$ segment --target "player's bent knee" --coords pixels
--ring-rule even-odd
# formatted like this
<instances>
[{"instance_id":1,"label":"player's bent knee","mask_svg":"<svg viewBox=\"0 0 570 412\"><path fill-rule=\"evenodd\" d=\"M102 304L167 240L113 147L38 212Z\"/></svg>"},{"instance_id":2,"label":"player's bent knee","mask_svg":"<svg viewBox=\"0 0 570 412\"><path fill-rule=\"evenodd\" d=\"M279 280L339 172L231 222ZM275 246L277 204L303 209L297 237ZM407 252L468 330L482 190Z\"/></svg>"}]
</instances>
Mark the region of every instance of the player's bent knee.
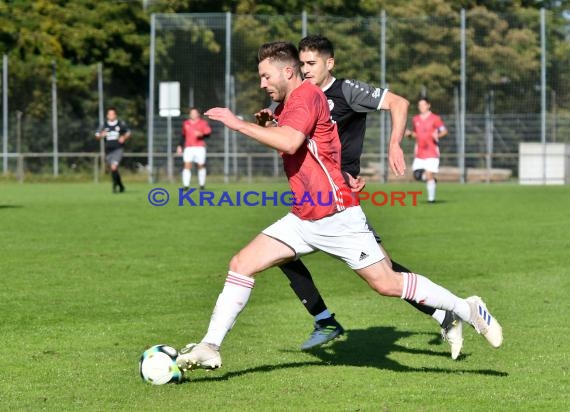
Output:
<instances>
[{"instance_id":1,"label":"player's bent knee","mask_svg":"<svg viewBox=\"0 0 570 412\"><path fill-rule=\"evenodd\" d=\"M239 252L231 258L229 265L229 271L235 272L244 276L253 276L256 272L255 267L251 267L251 262L248 262L247 259L243 259Z\"/></svg>"},{"instance_id":2,"label":"player's bent knee","mask_svg":"<svg viewBox=\"0 0 570 412\"><path fill-rule=\"evenodd\" d=\"M238 255L236 254L230 259L229 266L229 270L241 274L241 270L240 259Z\"/></svg>"},{"instance_id":3,"label":"player's bent knee","mask_svg":"<svg viewBox=\"0 0 570 412\"><path fill-rule=\"evenodd\" d=\"M416 169L418 170L414 170L413 174L416 181L423 181L425 178L425 169Z\"/></svg>"}]
</instances>

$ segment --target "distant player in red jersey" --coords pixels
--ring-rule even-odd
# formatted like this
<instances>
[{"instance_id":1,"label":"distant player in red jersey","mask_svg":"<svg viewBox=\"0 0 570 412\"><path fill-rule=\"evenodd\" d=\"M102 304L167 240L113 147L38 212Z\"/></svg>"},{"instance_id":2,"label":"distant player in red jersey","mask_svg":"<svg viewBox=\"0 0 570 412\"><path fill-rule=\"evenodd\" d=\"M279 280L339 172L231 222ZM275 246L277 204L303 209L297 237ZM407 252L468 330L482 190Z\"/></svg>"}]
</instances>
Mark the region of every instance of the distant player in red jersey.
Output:
<instances>
[{"instance_id":1,"label":"distant player in red jersey","mask_svg":"<svg viewBox=\"0 0 570 412\"><path fill-rule=\"evenodd\" d=\"M343 261L381 295L410 299L425 305L455 312L460 318L480 329L492 346L499 347L502 342L502 329L496 320L489 315L480 298L476 297L462 299L419 274L393 272L366 221L366 217L357 202L344 203L342 197L335 197L333 202L326 204L298 201L307 194L314 200L320 194L334 196L339 189L350 192L341 171L341 146L336 127L331 118L327 100L320 88L301 78L299 53L293 44L282 42L263 44L258 53L260 85L273 100L280 103L275 111L277 123L276 127L265 127L239 119L228 108L213 108L204 113L211 119L222 122L225 126L280 152L290 187L297 200L288 214L264 230L230 260L229 269L223 289L218 297L206 334L200 343L188 345L180 351L176 364L184 371L197 368L214 369L221 366L220 345L247 303L255 283L254 275L289 260L320 250ZM395 145L399 148L390 151L390 164L396 174L402 175L405 169L404 156L399 146L404 130Z\"/></svg>"},{"instance_id":2,"label":"distant player in red jersey","mask_svg":"<svg viewBox=\"0 0 570 412\"><path fill-rule=\"evenodd\" d=\"M207 121L201 118L200 111L194 107L189 110L189 118L183 123L182 128L180 142L177 148L177 153L183 155L184 168L182 174L182 178L184 189L188 190L191 180L192 163L196 163L198 176L199 185L201 190L205 189L206 177L206 144L204 139L208 137L212 131Z\"/></svg>"},{"instance_id":3,"label":"distant player in red jersey","mask_svg":"<svg viewBox=\"0 0 570 412\"><path fill-rule=\"evenodd\" d=\"M415 152L415 157L412 167L416 180L421 180L426 181L428 198L428 202L434 203L436 196L436 180L434 175L439 172L439 140L448 134L446 127L440 116L431 112L431 102L425 97L421 97L418 102L418 108L419 114L413 117L413 131L406 129L406 136L416 139Z\"/></svg>"}]
</instances>

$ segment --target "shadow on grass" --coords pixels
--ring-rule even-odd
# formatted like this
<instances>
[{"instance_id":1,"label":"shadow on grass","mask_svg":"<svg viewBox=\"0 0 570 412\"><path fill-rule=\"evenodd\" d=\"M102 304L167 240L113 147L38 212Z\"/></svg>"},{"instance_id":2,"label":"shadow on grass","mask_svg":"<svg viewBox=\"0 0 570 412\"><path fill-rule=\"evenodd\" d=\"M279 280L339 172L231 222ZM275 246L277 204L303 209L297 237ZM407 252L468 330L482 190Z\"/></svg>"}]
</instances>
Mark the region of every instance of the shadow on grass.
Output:
<instances>
[{"instance_id":1,"label":"shadow on grass","mask_svg":"<svg viewBox=\"0 0 570 412\"><path fill-rule=\"evenodd\" d=\"M0 209L14 209L21 208L24 206L20 205L14 205L4 204L0 204Z\"/></svg>"},{"instance_id":2,"label":"shadow on grass","mask_svg":"<svg viewBox=\"0 0 570 412\"><path fill-rule=\"evenodd\" d=\"M370 327L372 328L351 330L346 332L346 337L334 341L322 347L305 352L314 356L317 360L313 361L291 362L260 366L219 374L220 370L209 372L207 377L189 378L184 381L194 383L204 381L223 381L251 373L268 372L285 369L312 366L344 366L373 367L383 370L388 370L398 372L423 372L453 374L468 374L506 377L509 373L490 369L458 369L453 366L449 368L431 367L409 367L389 358L390 354L397 352L449 358L449 352L440 352L427 349L419 349L407 347L397 344L398 340L412 336L417 333L398 330L393 327ZM428 344L433 344L439 341L435 338L436 334L428 334L435 336ZM297 351L285 350L283 352L297 353ZM467 355L462 355L463 359Z\"/></svg>"}]
</instances>

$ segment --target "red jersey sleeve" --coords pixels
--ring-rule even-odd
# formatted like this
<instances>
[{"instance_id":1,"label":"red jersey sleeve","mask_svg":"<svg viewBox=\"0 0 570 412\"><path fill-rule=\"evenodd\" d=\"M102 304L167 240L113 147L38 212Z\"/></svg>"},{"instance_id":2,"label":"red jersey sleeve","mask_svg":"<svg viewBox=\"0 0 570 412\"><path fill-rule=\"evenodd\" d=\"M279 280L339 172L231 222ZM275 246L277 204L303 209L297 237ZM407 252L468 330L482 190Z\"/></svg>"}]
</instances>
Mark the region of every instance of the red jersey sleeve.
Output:
<instances>
[{"instance_id":1,"label":"red jersey sleeve","mask_svg":"<svg viewBox=\"0 0 570 412\"><path fill-rule=\"evenodd\" d=\"M445 127L445 125L443 121L439 115L435 115L433 124L434 128L435 129L439 130L440 128Z\"/></svg>"},{"instance_id":2,"label":"red jersey sleeve","mask_svg":"<svg viewBox=\"0 0 570 412\"><path fill-rule=\"evenodd\" d=\"M208 122L202 119L201 124L201 132L203 133L204 137L211 134L212 132L212 130Z\"/></svg>"}]
</instances>

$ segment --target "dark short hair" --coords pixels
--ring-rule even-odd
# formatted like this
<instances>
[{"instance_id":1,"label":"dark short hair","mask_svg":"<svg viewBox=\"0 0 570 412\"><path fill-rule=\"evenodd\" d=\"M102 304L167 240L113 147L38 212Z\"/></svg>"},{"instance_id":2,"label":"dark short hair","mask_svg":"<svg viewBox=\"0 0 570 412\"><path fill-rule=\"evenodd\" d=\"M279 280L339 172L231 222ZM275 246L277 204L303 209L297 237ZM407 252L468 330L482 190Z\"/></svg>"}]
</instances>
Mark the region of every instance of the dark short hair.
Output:
<instances>
[{"instance_id":1,"label":"dark short hair","mask_svg":"<svg viewBox=\"0 0 570 412\"><path fill-rule=\"evenodd\" d=\"M428 104L431 105L431 103L429 99L425 96L421 96L418 100L418 104L420 101L424 101Z\"/></svg>"},{"instance_id":2,"label":"dark short hair","mask_svg":"<svg viewBox=\"0 0 570 412\"><path fill-rule=\"evenodd\" d=\"M329 55L330 57L334 57L334 48L332 42L326 37L316 34L318 35L311 35L307 36L300 41L298 47L299 51L304 51L306 50L311 51L315 51L321 54Z\"/></svg>"},{"instance_id":3,"label":"dark short hair","mask_svg":"<svg viewBox=\"0 0 570 412\"><path fill-rule=\"evenodd\" d=\"M188 110L188 114L189 113L193 110L195 110L200 114L201 114L201 110L197 107L193 106L192 108L191 106Z\"/></svg>"},{"instance_id":4,"label":"dark short hair","mask_svg":"<svg viewBox=\"0 0 570 412\"><path fill-rule=\"evenodd\" d=\"M297 48L291 43L280 41L274 41L276 42L266 43L260 46L258 53L258 63L264 60L268 59L279 62L288 64L297 69L300 67L299 54Z\"/></svg>"},{"instance_id":5,"label":"dark short hair","mask_svg":"<svg viewBox=\"0 0 570 412\"><path fill-rule=\"evenodd\" d=\"M118 113L117 109L115 107L111 106L106 109L106 113L108 113L110 111L115 111L113 112Z\"/></svg>"}]
</instances>

